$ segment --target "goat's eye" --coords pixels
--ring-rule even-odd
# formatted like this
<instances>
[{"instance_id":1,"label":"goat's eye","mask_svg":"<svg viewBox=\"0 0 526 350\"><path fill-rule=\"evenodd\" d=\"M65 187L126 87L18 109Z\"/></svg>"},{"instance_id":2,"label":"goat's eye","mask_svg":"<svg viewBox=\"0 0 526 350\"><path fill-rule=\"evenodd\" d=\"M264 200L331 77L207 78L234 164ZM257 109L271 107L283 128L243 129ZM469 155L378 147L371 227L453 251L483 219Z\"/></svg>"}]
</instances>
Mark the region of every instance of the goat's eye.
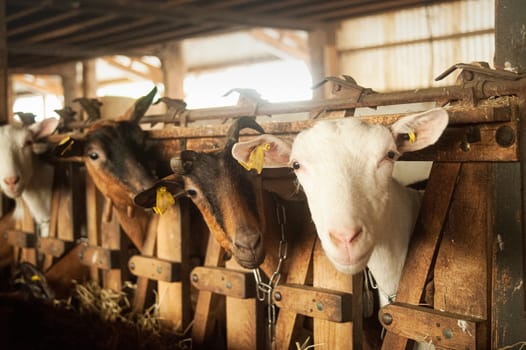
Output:
<instances>
[{"instance_id":1,"label":"goat's eye","mask_svg":"<svg viewBox=\"0 0 526 350\"><path fill-rule=\"evenodd\" d=\"M24 143L23 145L24 147L28 147L33 145L33 141L31 139L27 139Z\"/></svg>"},{"instance_id":2,"label":"goat's eye","mask_svg":"<svg viewBox=\"0 0 526 350\"><path fill-rule=\"evenodd\" d=\"M392 159L394 159L396 157L396 153L393 151L389 151L387 154L387 158Z\"/></svg>"},{"instance_id":3,"label":"goat's eye","mask_svg":"<svg viewBox=\"0 0 526 350\"><path fill-rule=\"evenodd\" d=\"M88 155L89 158L93 160L97 160L99 158L99 154L95 152L90 152Z\"/></svg>"},{"instance_id":4,"label":"goat's eye","mask_svg":"<svg viewBox=\"0 0 526 350\"><path fill-rule=\"evenodd\" d=\"M188 196L193 197L197 195L197 191L193 190L194 189L189 189L188 191L187 189L187 194Z\"/></svg>"},{"instance_id":5,"label":"goat's eye","mask_svg":"<svg viewBox=\"0 0 526 350\"><path fill-rule=\"evenodd\" d=\"M295 161L292 164L292 168L295 170L301 169L299 168L301 167L299 162Z\"/></svg>"}]
</instances>

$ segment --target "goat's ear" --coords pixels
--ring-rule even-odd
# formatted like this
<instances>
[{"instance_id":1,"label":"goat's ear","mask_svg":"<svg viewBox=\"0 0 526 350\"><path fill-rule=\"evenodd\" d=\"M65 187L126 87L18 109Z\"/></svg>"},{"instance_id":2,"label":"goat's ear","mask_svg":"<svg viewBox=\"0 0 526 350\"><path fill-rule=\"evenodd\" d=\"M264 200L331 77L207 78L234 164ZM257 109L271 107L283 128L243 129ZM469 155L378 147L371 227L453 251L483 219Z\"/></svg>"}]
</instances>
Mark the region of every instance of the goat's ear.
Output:
<instances>
[{"instance_id":1,"label":"goat's ear","mask_svg":"<svg viewBox=\"0 0 526 350\"><path fill-rule=\"evenodd\" d=\"M145 208L154 208L157 204L157 195L159 190L164 189L162 190L168 192L176 199L186 195L184 190L184 186L181 182L170 180L160 180L152 187L139 193L135 196L133 200L135 205Z\"/></svg>"},{"instance_id":2,"label":"goat's ear","mask_svg":"<svg viewBox=\"0 0 526 350\"><path fill-rule=\"evenodd\" d=\"M435 143L448 125L448 113L442 108L436 108L428 111L403 117L390 126L391 130L397 146L400 153L409 152L419 150Z\"/></svg>"},{"instance_id":3,"label":"goat's ear","mask_svg":"<svg viewBox=\"0 0 526 350\"><path fill-rule=\"evenodd\" d=\"M290 145L283 140L275 136L268 134L264 134L247 141L239 142L234 145L232 149L232 156L240 163L249 163L250 154L259 146L268 145L264 152L264 157L263 168L273 168L286 167L288 166L291 149Z\"/></svg>"},{"instance_id":4,"label":"goat's ear","mask_svg":"<svg viewBox=\"0 0 526 350\"><path fill-rule=\"evenodd\" d=\"M34 140L38 140L46 137L50 135L55 131L59 124L59 119L55 118L48 118L33 124L31 124L28 128L32 131Z\"/></svg>"},{"instance_id":5,"label":"goat's ear","mask_svg":"<svg viewBox=\"0 0 526 350\"><path fill-rule=\"evenodd\" d=\"M133 122L138 123L140 119L144 116L146 112L151 105L153 101L154 97L157 93L157 88L155 85L150 92L146 95L141 97L135 101L134 105L127 110L125 114L120 118L116 118L119 120L128 120Z\"/></svg>"}]
</instances>

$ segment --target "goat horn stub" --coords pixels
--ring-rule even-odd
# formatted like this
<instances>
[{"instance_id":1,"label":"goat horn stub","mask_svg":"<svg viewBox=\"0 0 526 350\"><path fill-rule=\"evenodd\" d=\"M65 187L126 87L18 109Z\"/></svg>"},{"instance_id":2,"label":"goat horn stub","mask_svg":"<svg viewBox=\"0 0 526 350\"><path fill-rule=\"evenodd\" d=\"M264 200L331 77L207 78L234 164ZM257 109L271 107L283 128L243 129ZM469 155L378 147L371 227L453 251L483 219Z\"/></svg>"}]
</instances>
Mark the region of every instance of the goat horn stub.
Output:
<instances>
[{"instance_id":1,"label":"goat horn stub","mask_svg":"<svg viewBox=\"0 0 526 350\"><path fill-rule=\"evenodd\" d=\"M252 129L257 131L262 134L265 133L264 129L256 122L255 117L244 116L239 118L235 120L228 130L226 137L227 141L227 145L232 145L239 141L239 135L240 131L246 128Z\"/></svg>"}]
</instances>

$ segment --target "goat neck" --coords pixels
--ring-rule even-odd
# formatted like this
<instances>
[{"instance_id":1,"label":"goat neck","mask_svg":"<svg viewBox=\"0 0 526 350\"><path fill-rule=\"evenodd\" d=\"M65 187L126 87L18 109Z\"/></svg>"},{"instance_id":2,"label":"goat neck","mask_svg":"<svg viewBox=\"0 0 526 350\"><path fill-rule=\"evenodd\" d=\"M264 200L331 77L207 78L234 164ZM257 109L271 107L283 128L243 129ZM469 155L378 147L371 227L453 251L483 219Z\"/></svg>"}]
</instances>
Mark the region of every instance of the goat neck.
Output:
<instances>
[{"instance_id":1,"label":"goat neck","mask_svg":"<svg viewBox=\"0 0 526 350\"><path fill-rule=\"evenodd\" d=\"M393 179L390 185L393 196L390 196L386 204L386 209L385 213L390 225L384 231L379 234L383 237L378 241L367 265L374 277L380 293L380 302L383 307L390 302L388 297L395 296L397 291L408 249L409 242L411 237L421 201L421 192L406 188Z\"/></svg>"}]
</instances>

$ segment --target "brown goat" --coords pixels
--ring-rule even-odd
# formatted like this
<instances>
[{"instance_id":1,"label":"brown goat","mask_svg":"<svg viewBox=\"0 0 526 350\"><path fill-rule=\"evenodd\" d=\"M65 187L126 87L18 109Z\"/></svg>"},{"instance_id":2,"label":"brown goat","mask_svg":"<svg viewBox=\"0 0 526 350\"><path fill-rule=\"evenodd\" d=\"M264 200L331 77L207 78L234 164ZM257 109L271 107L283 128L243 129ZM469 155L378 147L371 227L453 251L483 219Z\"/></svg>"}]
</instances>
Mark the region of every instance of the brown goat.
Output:
<instances>
[{"instance_id":1,"label":"brown goat","mask_svg":"<svg viewBox=\"0 0 526 350\"><path fill-rule=\"evenodd\" d=\"M261 266L266 273L272 273L276 265L278 246L281 236L277 234L272 234L271 231L278 231L275 210L275 200L269 192L263 190L261 176L256 176L242 167L232 156L232 147L238 141L240 131L245 128L250 128L264 134L264 130L251 117L244 117L235 121L227 132L225 145L221 150L209 152L182 151L178 156L171 159L171 166L175 176L175 181L161 181L152 188L138 195L134 200L137 205L152 208L155 204L155 195L158 188L165 187L175 196L189 196L199 210L210 231L221 246L232 255L242 267L252 269ZM266 260L266 252L273 252Z\"/></svg>"},{"instance_id":2,"label":"brown goat","mask_svg":"<svg viewBox=\"0 0 526 350\"><path fill-rule=\"evenodd\" d=\"M156 92L155 87L149 94L137 100L124 116L118 120L100 120L92 124L86 131L83 137L72 138L58 146L54 153L62 157L80 156L84 161L87 171L102 194L110 201L118 220L124 231L139 250L142 250L149 220L151 215L143 210L134 210L133 196L151 186L155 183L156 178L148 163L150 156L145 146L145 134L137 123L151 104Z\"/></svg>"}]
</instances>

